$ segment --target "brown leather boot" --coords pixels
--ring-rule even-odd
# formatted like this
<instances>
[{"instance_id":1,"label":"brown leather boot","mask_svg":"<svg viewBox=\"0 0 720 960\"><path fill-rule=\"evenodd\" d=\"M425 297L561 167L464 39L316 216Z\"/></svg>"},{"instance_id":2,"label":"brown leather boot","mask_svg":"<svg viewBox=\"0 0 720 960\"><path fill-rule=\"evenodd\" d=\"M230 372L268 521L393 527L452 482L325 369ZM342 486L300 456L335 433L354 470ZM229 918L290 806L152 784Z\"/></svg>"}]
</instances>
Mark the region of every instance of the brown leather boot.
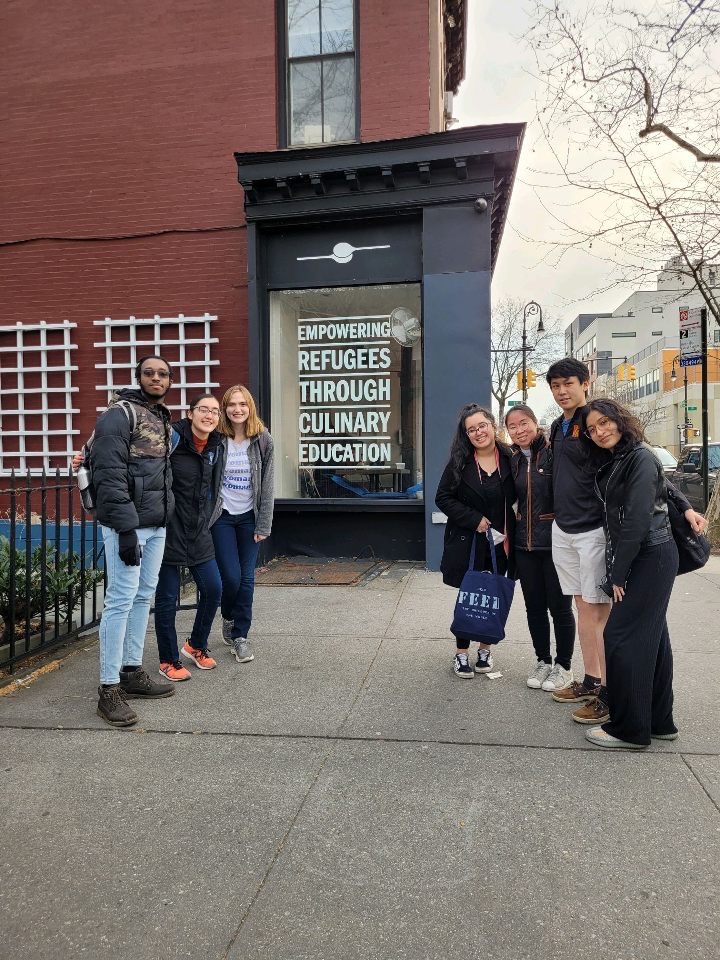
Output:
<instances>
[{"instance_id":1,"label":"brown leather boot","mask_svg":"<svg viewBox=\"0 0 720 960\"><path fill-rule=\"evenodd\" d=\"M138 719L137 715L126 703L121 689L119 685L105 687L101 685L98 689L99 699L96 713L107 723L114 726L123 727L130 726L136 723Z\"/></svg>"}]
</instances>

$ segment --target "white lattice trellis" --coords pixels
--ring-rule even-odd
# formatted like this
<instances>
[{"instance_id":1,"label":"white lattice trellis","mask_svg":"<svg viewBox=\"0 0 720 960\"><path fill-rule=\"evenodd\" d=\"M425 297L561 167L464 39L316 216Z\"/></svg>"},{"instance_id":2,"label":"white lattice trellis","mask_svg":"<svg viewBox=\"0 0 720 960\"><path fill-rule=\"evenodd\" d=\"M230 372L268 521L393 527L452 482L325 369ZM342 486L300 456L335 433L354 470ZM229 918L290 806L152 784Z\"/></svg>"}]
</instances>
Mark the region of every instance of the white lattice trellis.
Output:
<instances>
[{"instance_id":1,"label":"white lattice trellis","mask_svg":"<svg viewBox=\"0 0 720 960\"><path fill-rule=\"evenodd\" d=\"M189 317L181 314L175 317L161 318L158 314L151 318L112 319L108 317L93 322L104 329L105 340L93 343L95 347L105 350L105 362L96 364L97 370L106 370L106 382L97 386L98 390L106 392L106 404L97 407L98 412L104 410L113 391L135 385L134 370L140 357L156 352L164 356L169 354L175 378L166 404L171 410L184 412L193 393L217 388L219 384L212 376L212 368L219 364L219 360L211 358L211 346L219 341L211 335L211 325L218 317L207 313L200 317ZM152 340L138 340L136 334L140 328L152 328ZM186 360L190 347L201 347L202 359ZM177 335L170 338L163 335L163 329L176 329ZM129 359L117 360L113 352L121 350L125 359L129 349Z\"/></svg>"},{"instance_id":2,"label":"white lattice trellis","mask_svg":"<svg viewBox=\"0 0 720 960\"><path fill-rule=\"evenodd\" d=\"M78 387L72 385L72 376L78 369L71 361L71 352L78 348L70 342L71 332L77 325L69 321L54 323L42 321L38 323L20 323L0 326L0 475L7 476L13 467L20 472L28 471L34 474L67 465L66 461L73 453L73 436L79 432L73 428L72 416L80 411L71 406L72 394L78 392ZM42 394L43 403L40 409L28 404L27 397ZM48 343L48 333L62 331L61 343ZM50 426L50 417L64 416L64 427ZM10 428L10 419L18 429ZM56 385L61 378L64 384Z\"/></svg>"}]
</instances>

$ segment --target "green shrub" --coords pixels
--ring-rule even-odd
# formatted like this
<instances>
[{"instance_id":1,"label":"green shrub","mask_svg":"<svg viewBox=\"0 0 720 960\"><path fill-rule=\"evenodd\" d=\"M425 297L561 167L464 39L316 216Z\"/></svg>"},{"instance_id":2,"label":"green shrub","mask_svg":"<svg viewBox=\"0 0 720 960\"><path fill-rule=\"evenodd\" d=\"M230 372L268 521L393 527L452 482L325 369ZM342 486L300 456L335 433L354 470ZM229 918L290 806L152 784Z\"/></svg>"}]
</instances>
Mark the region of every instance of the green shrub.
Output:
<instances>
[{"instance_id":1,"label":"green shrub","mask_svg":"<svg viewBox=\"0 0 720 960\"><path fill-rule=\"evenodd\" d=\"M30 564L28 569L25 549L14 548L15 562L14 576L11 583L11 549L9 539L0 535L0 616L3 621L1 634L3 641L8 630L10 618L11 598L14 594L14 613L16 623L25 622L41 615L44 607L46 611L54 610L56 602L63 622L68 619L73 609L78 606L82 598L79 593L82 575L79 554L62 552L55 563L54 547L38 545L30 554ZM85 568L85 587L88 591L103 578L103 570ZM45 572L45 590L43 598L42 583L43 567Z\"/></svg>"}]
</instances>

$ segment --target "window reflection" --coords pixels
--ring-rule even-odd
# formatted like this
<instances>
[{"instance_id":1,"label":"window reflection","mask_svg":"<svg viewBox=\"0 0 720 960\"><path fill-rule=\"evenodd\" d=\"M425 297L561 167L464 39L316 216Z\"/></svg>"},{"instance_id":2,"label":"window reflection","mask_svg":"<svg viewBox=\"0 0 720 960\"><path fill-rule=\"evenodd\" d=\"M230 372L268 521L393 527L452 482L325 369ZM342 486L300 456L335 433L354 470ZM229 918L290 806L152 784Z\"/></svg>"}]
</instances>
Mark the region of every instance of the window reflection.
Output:
<instances>
[{"instance_id":1,"label":"window reflection","mask_svg":"<svg viewBox=\"0 0 720 960\"><path fill-rule=\"evenodd\" d=\"M353 140L356 136L356 96L353 0L287 0L287 40L288 62L287 66L289 141L292 145Z\"/></svg>"},{"instance_id":2,"label":"window reflection","mask_svg":"<svg viewBox=\"0 0 720 960\"><path fill-rule=\"evenodd\" d=\"M288 0L287 7L288 52L290 57L316 56L321 53L320 36L320 5L319 0Z\"/></svg>"}]
</instances>

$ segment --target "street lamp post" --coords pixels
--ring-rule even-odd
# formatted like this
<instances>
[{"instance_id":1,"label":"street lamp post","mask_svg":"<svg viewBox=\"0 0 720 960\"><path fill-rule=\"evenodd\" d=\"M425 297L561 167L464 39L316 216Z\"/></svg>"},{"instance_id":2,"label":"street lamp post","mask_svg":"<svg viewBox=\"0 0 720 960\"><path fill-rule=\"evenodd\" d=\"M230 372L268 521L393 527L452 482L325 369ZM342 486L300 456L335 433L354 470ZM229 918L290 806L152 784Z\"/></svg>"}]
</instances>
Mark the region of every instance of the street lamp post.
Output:
<instances>
[{"instance_id":1,"label":"street lamp post","mask_svg":"<svg viewBox=\"0 0 720 960\"><path fill-rule=\"evenodd\" d=\"M521 349L522 355L522 399L524 403L527 401L527 352L535 348L528 348L527 343L527 318L538 316L539 320L536 330L537 334L545 332L542 317L542 309L539 303L535 301L529 301L525 306L523 312L522 345Z\"/></svg>"},{"instance_id":2,"label":"street lamp post","mask_svg":"<svg viewBox=\"0 0 720 960\"><path fill-rule=\"evenodd\" d=\"M682 429L683 431L683 445L686 445L688 441L688 429L691 422L688 415L688 386L687 367L683 367L684 379L683 377L684 395L684 421ZM670 379L674 385L677 378L675 363L680 361L680 355L675 355L672 360Z\"/></svg>"}]
</instances>

